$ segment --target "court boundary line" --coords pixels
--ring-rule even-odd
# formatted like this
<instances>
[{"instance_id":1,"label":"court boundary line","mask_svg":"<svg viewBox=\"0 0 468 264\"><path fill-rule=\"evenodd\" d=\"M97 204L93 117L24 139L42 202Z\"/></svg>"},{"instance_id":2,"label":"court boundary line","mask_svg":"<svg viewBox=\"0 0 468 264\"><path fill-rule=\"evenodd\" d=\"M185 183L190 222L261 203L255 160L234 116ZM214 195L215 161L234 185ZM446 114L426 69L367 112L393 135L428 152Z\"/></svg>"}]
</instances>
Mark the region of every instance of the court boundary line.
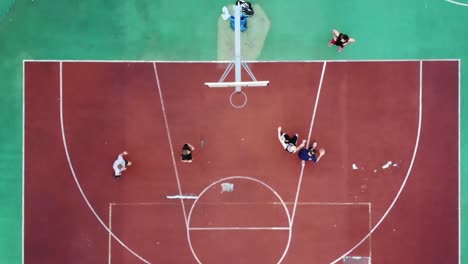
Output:
<instances>
[{"instance_id":1,"label":"court boundary line","mask_svg":"<svg viewBox=\"0 0 468 264\"><path fill-rule=\"evenodd\" d=\"M46 59L40 60L28 59L24 59L23 62L61 62L84 63L149 63L176 63L185 64L208 63L231 63L231 61L223 60L187 60L183 61L173 60L62 60ZM248 63L308 63L339 62L403 62L408 62L431 61L460 61L460 58L445 58L441 59L370 59L342 60L269 60L259 61L253 60L244 62Z\"/></svg>"},{"instance_id":2,"label":"court boundary line","mask_svg":"<svg viewBox=\"0 0 468 264\"><path fill-rule=\"evenodd\" d=\"M462 233L461 229L462 227L461 223L462 219L462 215L461 210L462 210L461 195L461 165L462 161L461 156L461 104L461 77L461 60L458 60L458 235L459 239L458 244L459 263L461 263L462 257L462 245L461 247L462 241Z\"/></svg>"},{"instance_id":3,"label":"court boundary line","mask_svg":"<svg viewBox=\"0 0 468 264\"><path fill-rule=\"evenodd\" d=\"M101 225L117 241L127 250L131 253L136 257L145 263L150 264L152 263L148 261L135 252L116 236L110 230L105 224L101 218L94 209L83 190L74 170L69 153L66 139L65 130L64 120L63 101L63 78L62 71L63 65L61 61L59 64L60 71L59 75L60 75L60 118L61 131L62 137L62 141L66 157L68 162L69 168L74 180L77 187L81 195L88 207Z\"/></svg>"},{"instance_id":4,"label":"court boundary line","mask_svg":"<svg viewBox=\"0 0 468 264\"><path fill-rule=\"evenodd\" d=\"M419 59L421 60L413 59L395 59L391 60L313 60L269 61L251 61L254 63L260 63L271 62L275 63L288 62L299 62L297 63L306 62L405 62L420 61L420 63L427 61L435 61L439 62L450 61L457 61L458 63L458 107L458 142L459 140L458 149L459 162L458 173L458 205L459 209L458 216L459 241L458 245L459 253L459 263L461 263L461 208L461 133L461 59ZM151 62L149 61L135 61L127 60L123 61L111 60L27 60L23 60L23 128L22 141L23 139L22 154L23 158L22 163L22 199L22 253L22 260L24 264L25 250L24 244L25 240L24 234L25 214L25 135L25 98L26 94L25 83L25 77L26 73L25 70L27 62L103 62L111 62L109 63L120 62L134 63ZM162 63L190 63L191 61L165 61L161 60ZM192 61L194 63L205 63L208 61ZM214 63L221 63L224 61L210 61ZM154 63L157 61L150 61Z\"/></svg>"},{"instance_id":5,"label":"court boundary line","mask_svg":"<svg viewBox=\"0 0 468 264\"><path fill-rule=\"evenodd\" d=\"M346 256L357 248L366 240L367 240L386 218L391 211L398 200L402 192L403 191L411 173L417 154L419 147L419 142L421 134L423 113L422 109L423 103L422 98L423 100L423 61L419 61L419 104L418 108L419 112L418 121L418 126L415 146L413 151L413 155L405 177L395 197L380 219L377 222L368 234L361 239L357 244L341 256L330 263L332 264L336 263L341 260Z\"/></svg>"},{"instance_id":6,"label":"court boundary line","mask_svg":"<svg viewBox=\"0 0 468 264\"><path fill-rule=\"evenodd\" d=\"M23 113L22 114L22 196L22 217L21 244L21 263L24 263L25 253L25 197L25 130L26 121L25 116L25 95L26 91L25 87L25 79L26 73L25 71L26 67L26 63L24 60L22 64L23 70L23 75L22 79L23 83L22 96L23 94L22 103L22 109Z\"/></svg>"}]
</instances>

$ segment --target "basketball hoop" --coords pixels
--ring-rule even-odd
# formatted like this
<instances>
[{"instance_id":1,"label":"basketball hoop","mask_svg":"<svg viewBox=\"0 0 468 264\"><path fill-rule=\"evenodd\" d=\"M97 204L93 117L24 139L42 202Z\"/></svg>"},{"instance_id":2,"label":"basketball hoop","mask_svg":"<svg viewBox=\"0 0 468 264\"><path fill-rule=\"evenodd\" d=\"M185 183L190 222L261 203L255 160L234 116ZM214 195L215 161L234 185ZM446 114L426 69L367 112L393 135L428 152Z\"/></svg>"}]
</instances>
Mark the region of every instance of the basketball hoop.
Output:
<instances>
[{"instance_id":1,"label":"basketball hoop","mask_svg":"<svg viewBox=\"0 0 468 264\"><path fill-rule=\"evenodd\" d=\"M242 91L239 92L235 91L230 95L230 102L232 106L239 109L239 108L243 108L247 103L247 95ZM243 98L243 103L239 104L236 104L233 99L234 95L236 95L238 94L242 95L244 99Z\"/></svg>"}]
</instances>

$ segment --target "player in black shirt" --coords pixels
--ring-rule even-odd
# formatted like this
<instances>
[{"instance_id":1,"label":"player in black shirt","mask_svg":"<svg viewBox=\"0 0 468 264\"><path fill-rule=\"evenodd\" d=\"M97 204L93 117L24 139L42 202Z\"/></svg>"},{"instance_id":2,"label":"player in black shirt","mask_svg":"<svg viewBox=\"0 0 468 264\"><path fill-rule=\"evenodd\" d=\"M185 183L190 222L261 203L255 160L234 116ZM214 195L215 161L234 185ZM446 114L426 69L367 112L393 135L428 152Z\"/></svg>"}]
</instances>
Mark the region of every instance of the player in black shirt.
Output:
<instances>
[{"instance_id":1,"label":"player in black shirt","mask_svg":"<svg viewBox=\"0 0 468 264\"><path fill-rule=\"evenodd\" d=\"M254 14L254 12L251 3L243 0L239 0L237 1L236 1L235 5L240 5L242 9L242 13L243 13L248 16L253 16Z\"/></svg>"},{"instance_id":2,"label":"player in black shirt","mask_svg":"<svg viewBox=\"0 0 468 264\"><path fill-rule=\"evenodd\" d=\"M192 151L196 149L191 145L187 143L183 145L182 150L181 158L182 162L186 162L188 163L192 162Z\"/></svg>"},{"instance_id":3,"label":"player in black shirt","mask_svg":"<svg viewBox=\"0 0 468 264\"><path fill-rule=\"evenodd\" d=\"M355 40L354 38L350 38L348 35L341 33L335 29L333 29L333 39L329 42L329 46L335 45L338 46L338 52L341 52L345 46L351 43L355 42Z\"/></svg>"}]
</instances>

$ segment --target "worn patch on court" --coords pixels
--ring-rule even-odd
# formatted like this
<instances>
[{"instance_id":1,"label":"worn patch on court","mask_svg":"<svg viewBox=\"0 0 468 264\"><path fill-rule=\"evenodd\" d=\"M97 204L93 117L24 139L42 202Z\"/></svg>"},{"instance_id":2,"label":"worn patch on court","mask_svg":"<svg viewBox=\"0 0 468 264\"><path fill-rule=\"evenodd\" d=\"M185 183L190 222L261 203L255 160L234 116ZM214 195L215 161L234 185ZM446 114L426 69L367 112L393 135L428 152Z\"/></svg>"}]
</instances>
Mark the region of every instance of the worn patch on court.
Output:
<instances>
[{"instance_id":1,"label":"worn patch on court","mask_svg":"<svg viewBox=\"0 0 468 264\"><path fill-rule=\"evenodd\" d=\"M241 52L243 60L256 60L260 55L264 45L265 40L270 29L271 22L260 5L253 4L253 7L255 14L247 19L247 30L241 33ZM231 28L229 20L223 20L220 15L218 19L218 40L217 60L233 60L234 56L234 30ZM228 7L230 14L234 14L234 9L232 5Z\"/></svg>"}]
</instances>

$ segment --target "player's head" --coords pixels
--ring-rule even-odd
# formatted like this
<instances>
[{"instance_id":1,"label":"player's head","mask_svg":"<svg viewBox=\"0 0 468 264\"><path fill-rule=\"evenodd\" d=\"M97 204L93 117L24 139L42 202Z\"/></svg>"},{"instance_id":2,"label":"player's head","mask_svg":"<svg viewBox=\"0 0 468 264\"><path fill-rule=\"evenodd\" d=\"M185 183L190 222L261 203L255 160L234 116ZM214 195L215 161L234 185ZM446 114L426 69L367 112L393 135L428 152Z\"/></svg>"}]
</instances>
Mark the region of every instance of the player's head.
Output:
<instances>
[{"instance_id":1,"label":"player's head","mask_svg":"<svg viewBox=\"0 0 468 264\"><path fill-rule=\"evenodd\" d=\"M349 36L345 34L344 33L341 37L341 40L344 42L348 42L349 40Z\"/></svg>"},{"instance_id":2,"label":"player's head","mask_svg":"<svg viewBox=\"0 0 468 264\"><path fill-rule=\"evenodd\" d=\"M183 155L187 155L191 153L191 150L187 149L183 149L182 152Z\"/></svg>"},{"instance_id":3,"label":"player's head","mask_svg":"<svg viewBox=\"0 0 468 264\"><path fill-rule=\"evenodd\" d=\"M309 154L311 155L315 155L316 154L316 150L311 148L309 150Z\"/></svg>"},{"instance_id":4,"label":"player's head","mask_svg":"<svg viewBox=\"0 0 468 264\"><path fill-rule=\"evenodd\" d=\"M288 144L287 149L286 147L287 151L291 152L295 152L296 150L296 146L292 144Z\"/></svg>"}]
</instances>

